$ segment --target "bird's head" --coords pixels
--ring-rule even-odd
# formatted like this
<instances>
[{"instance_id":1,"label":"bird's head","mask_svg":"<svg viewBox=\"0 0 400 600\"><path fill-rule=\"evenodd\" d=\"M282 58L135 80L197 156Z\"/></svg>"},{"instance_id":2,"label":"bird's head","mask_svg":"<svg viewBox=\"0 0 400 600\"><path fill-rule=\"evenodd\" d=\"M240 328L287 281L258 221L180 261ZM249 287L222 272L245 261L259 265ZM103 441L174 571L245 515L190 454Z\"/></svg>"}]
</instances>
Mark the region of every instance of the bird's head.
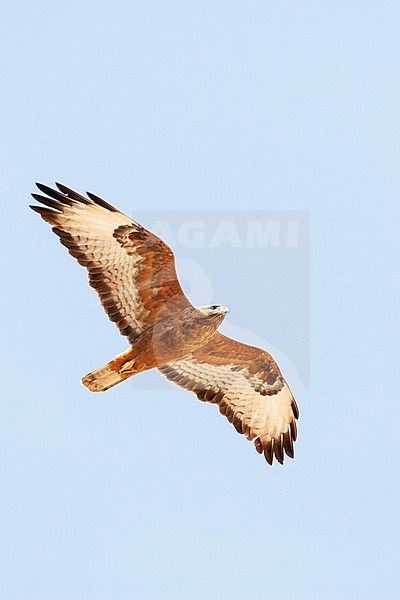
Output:
<instances>
[{"instance_id":1,"label":"bird's head","mask_svg":"<svg viewBox=\"0 0 400 600\"><path fill-rule=\"evenodd\" d=\"M211 305L207 305L198 307L197 308L200 312L206 316L220 316L223 318L229 313L229 309L227 307L215 304Z\"/></svg>"}]
</instances>

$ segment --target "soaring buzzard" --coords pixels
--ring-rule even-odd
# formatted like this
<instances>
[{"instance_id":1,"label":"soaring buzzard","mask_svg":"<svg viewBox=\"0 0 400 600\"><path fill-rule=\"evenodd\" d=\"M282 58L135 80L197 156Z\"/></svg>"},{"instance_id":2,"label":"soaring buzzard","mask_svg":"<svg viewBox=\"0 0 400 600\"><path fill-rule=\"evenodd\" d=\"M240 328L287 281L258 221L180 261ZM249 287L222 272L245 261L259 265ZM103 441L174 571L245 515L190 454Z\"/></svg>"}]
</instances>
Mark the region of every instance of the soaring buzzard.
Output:
<instances>
[{"instance_id":1,"label":"soaring buzzard","mask_svg":"<svg viewBox=\"0 0 400 600\"><path fill-rule=\"evenodd\" d=\"M82 379L82 383L92 392L104 391L133 375L155 367L172 382L196 394L199 400L217 404L221 413L226 416L239 433L254 441L256 449L272 465L274 455L278 462L283 463L285 452L289 457L294 458L293 442L297 439L296 420L299 415L296 403L273 358L266 351L244 344L222 335L216 330L229 310L219 305L193 307L182 291L175 271L174 256L170 248L156 236L100 198L89 192L85 197L57 182L58 191L37 183L38 189L46 195L32 194L35 200L46 206L30 206L48 223L72 256L89 271L89 284L96 290L105 311L129 342L130 347L107 364L91 372Z\"/></svg>"}]
</instances>

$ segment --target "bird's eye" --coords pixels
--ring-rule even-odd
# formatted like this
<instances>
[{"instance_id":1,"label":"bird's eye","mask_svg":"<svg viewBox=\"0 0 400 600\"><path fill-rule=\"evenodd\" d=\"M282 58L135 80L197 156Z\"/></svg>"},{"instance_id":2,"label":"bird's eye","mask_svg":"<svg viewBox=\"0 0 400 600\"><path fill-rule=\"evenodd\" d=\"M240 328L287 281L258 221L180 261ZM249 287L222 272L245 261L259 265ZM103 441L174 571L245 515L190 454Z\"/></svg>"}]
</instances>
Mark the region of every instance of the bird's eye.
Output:
<instances>
[{"instance_id":1,"label":"bird's eye","mask_svg":"<svg viewBox=\"0 0 400 600\"><path fill-rule=\"evenodd\" d=\"M215 310L218 309L218 305L212 305L210 306L211 310Z\"/></svg>"}]
</instances>

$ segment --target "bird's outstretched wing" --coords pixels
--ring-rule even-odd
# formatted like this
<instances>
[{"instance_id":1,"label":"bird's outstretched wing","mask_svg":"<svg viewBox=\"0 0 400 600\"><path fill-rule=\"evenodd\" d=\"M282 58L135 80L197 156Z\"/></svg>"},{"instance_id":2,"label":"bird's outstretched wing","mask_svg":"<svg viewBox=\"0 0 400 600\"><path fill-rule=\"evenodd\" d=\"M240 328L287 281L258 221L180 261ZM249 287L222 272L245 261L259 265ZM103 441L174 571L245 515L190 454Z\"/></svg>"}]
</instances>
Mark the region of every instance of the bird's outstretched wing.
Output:
<instances>
[{"instance_id":1,"label":"bird's outstretched wing","mask_svg":"<svg viewBox=\"0 0 400 600\"><path fill-rule=\"evenodd\" d=\"M61 184L57 184L58 191L41 184L36 185L47 196L32 194L35 200L46 206L31 206L42 218L53 226L53 230L59 237L61 242L78 262L88 270L90 285L95 289L110 320L115 322L121 333L132 343L142 331L159 320L190 305L181 288L175 271L174 256L170 248L156 236L94 194L88 193L86 198Z\"/></svg>"},{"instance_id":2,"label":"bird's outstretched wing","mask_svg":"<svg viewBox=\"0 0 400 600\"><path fill-rule=\"evenodd\" d=\"M161 366L159 370L170 380L182 387L195 393L199 400L217 404L221 413L227 417L239 433L244 434L249 440L253 440L257 451L265 456L268 463L272 464L274 456L282 464L285 452L289 457L294 458L293 444L297 436L296 420L299 414L297 405L273 358L266 351L241 343L216 332L206 345L185 359Z\"/></svg>"}]
</instances>

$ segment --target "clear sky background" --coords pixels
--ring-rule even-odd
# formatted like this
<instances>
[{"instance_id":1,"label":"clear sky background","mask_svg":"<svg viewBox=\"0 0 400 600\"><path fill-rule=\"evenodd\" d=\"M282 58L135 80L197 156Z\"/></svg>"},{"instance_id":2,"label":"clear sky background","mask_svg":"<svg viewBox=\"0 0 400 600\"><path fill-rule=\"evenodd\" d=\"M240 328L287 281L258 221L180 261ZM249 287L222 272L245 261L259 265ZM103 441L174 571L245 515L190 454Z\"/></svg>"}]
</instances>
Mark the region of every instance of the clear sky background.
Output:
<instances>
[{"instance_id":1,"label":"clear sky background","mask_svg":"<svg viewBox=\"0 0 400 600\"><path fill-rule=\"evenodd\" d=\"M2 268L1 489L1 598L7 600L133 600L351 599L399 598L399 470L398 307L399 153L399 3L394 1L226 1L31 2L3 2L1 12ZM79 384L80 377L124 349L125 343L97 306L95 294L85 286L85 276L27 205L35 180L51 183L56 179L80 190L93 190L135 217L135 210L307 210L311 221L311 384L292 383L301 411L296 459L270 468L215 410L175 387L144 391L134 380L99 397L90 395ZM254 311L265 340L275 314L256 314L250 299L257 294L274 295L275 286L261 274L253 289L238 283L235 297L214 299L233 306L232 317L243 325ZM230 272L220 267L221 291ZM287 339L286 320L281 333Z\"/></svg>"}]
</instances>

